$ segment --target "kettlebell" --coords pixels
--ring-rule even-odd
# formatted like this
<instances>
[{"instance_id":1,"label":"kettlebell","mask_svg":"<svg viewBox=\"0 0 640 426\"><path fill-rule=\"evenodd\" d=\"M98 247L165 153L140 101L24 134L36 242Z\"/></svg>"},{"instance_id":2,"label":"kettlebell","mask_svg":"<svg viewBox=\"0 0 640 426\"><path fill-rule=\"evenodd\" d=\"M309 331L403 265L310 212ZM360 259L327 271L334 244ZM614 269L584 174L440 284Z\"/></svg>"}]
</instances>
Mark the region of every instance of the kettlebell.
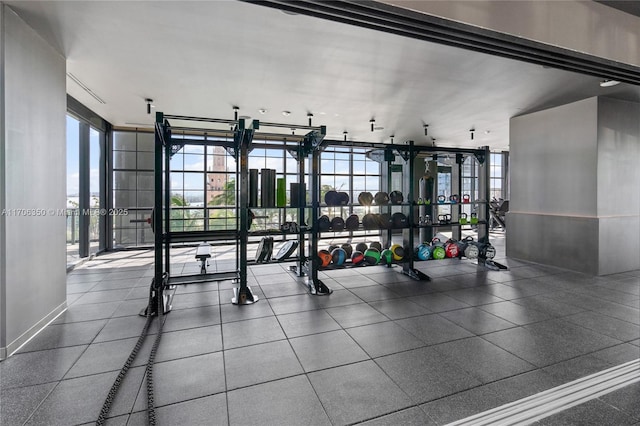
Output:
<instances>
[{"instance_id":1,"label":"kettlebell","mask_svg":"<svg viewBox=\"0 0 640 426\"><path fill-rule=\"evenodd\" d=\"M468 194L463 194L462 198L462 202L465 203L470 203L470 195Z\"/></svg>"},{"instance_id":2,"label":"kettlebell","mask_svg":"<svg viewBox=\"0 0 640 426\"><path fill-rule=\"evenodd\" d=\"M453 204L456 204L458 202L459 198L457 194L453 194L449 197L449 201Z\"/></svg>"},{"instance_id":3,"label":"kettlebell","mask_svg":"<svg viewBox=\"0 0 640 426\"><path fill-rule=\"evenodd\" d=\"M468 222L468 216L467 214L463 212L464 213L460 213L459 222L462 225L466 225Z\"/></svg>"},{"instance_id":4,"label":"kettlebell","mask_svg":"<svg viewBox=\"0 0 640 426\"><path fill-rule=\"evenodd\" d=\"M438 204L442 204L445 203L446 199L445 195L439 195L437 198L437 200Z\"/></svg>"},{"instance_id":5,"label":"kettlebell","mask_svg":"<svg viewBox=\"0 0 640 426\"><path fill-rule=\"evenodd\" d=\"M471 213L470 219L470 223L473 225L474 225L478 224L478 220L477 213Z\"/></svg>"},{"instance_id":6,"label":"kettlebell","mask_svg":"<svg viewBox=\"0 0 640 426\"><path fill-rule=\"evenodd\" d=\"M438 215L438 220L440 224L447 224L446 215L447 214L440 214L442 215Z\"/></svg>"}]
</instances>

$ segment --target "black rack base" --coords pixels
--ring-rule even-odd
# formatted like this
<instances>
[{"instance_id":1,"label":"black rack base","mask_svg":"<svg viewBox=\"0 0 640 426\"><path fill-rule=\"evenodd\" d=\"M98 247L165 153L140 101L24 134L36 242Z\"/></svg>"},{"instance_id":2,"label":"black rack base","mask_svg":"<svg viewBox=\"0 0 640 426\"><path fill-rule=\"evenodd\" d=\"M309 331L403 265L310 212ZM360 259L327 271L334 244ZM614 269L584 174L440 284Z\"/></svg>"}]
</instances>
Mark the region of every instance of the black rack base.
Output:
<instances>
[{"instance_id":1,"label":"black rack base","mask_svg":"<svg viewBox=\"0 0 640 426\"><path fill-rule=\"evenodd\" d=\"M413 279L419 281L431 281L430 277L426 274L414 268L404 268L399 272L404 275L408 276Z\"/></svg>"},{"instance_id":2,"label":"black rack base","mask_svg":"<svg viewBox=\"0 0 640 426\"><path fill-rule=\"evenodd\" d=\"M326 286L322 281L318 279L314 282L312 279L308 279L307 285L309 288L310 294L320 296L328 295L334 292L333 290Z\"/></svg>"},{"instance_id":3,"label":"black rack base","mask_svg":"<svg viewBox=\"0 0 640 426\"><path fill-rule=\"evenodd\" d=\"M254 303L258 302L259 298L253 294L249 286L244 287L240 286L233 289L234 295L231 300L232 304L237 305L250 305Z\"/></svg>"}]
</instances>

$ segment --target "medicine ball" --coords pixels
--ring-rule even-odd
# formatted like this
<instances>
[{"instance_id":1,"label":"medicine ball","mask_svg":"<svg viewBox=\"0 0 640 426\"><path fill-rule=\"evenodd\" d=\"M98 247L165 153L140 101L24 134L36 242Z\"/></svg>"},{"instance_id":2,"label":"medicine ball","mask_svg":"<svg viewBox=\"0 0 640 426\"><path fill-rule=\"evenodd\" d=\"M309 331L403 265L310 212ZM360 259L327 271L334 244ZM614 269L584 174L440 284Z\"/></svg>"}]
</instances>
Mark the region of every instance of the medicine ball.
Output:
<instances>
[{"instance_id":1,"label":"medicine ball","mask_svg":"<svg viewBox=\"0 0 640 426\"><path fill-rule=\"evenodd\" d=\"M318 257L320 264L320 266L324 267L328 266L331 262L332 260L332 256L330 252L326 250L320 250L318 253Z\"/></svg>"},{"instance_id":2,"label":"medicine ball","mask_svg":"<svg viewBox=\"0 0 640 426\"><path fill-rule=\"evenodd\" d=\"M358 197L358 201L360 205L368 206L372 204L373 199L373 195L369 192L361 192Z\"/></svg>"},{"instance_id":3,"label":"medicine ball","mask_svg":"<svg viewBox=\"0 0 640 426\"><path fill-rule=\"evenodd\" d=\"M494 247L489 243L486 243L482 248L479 255L480 257L488 259L492 259L496 256L496 251Z\"/></svg>"},{"instance_id":4,"label":"medicine ball","mask_svg":"<svg viewBox=\"0 0 640 426\"><path fill-rule=\"evenodd\" d=\"M404 214L400 212L395 212L397 213L393 213L392 218L393 227L396 228L403 228L407 226L407 218Z\"/></svg>"},{"instance_id":5,"label":"medicine ball","mask_svg":"<svg viewBox=\"0 0 640 426\"><path fill-rule=\"evenodd\" d=\"M354 265L359 265L363 263L364 261L364 257L363 253L357 250L353 252L351 256L351 260Z\"/></svg>"},{"instance_id":6,"label":"medicine ball","mask_svg":"<svg viewBox=\"0 0 640 426\"><path fill-rule=\"evenodd\" d=\"M332 258L332 262L336 265L339 266L343 265L347 257L345 250L339 247L334 249L331 253Z\"/></svg>"},{"instance_id":7,"label":"medicine ball","mask_svg":"<svg viewBox=\"0 0 640 426\"><path fill-rule=\"evenodd\" d=\"M380 251L374 248L370 248L365 251L364 255L366 263L370 265L375 265L379 263L380 261Z\"/></svg>"},{"instance_id":8,"label":"medicine ball","mask_svg":"<svg viewBox=\"0 0 640 426\"><path fill-rule=\"evenodd\" d=\"M416 255L419 260L428 260L431 256L431 250L429 246L425 244L420 244L416 249Z\"/></svg>"},{"instance_id":9,"label":"medicine ball","mask_svg":"<svg viewBox=\"0 0 640 426\"><path fill-rule=\"evenodd\" d=\"M393 244L390 248L391 253L392 251L393 259L396 261L400 261L404 258L405 252L404 248L401 245L397 244Z\"/></svg>"},{"instance_id":10,"label":"medicine ball","mask_svg":"<svg viewBox=\"0 0 640 426\"><path fill-rule=\"evenodd\" d=\"M379 227L382 229L389 229L393 227L392 218L391 214L386 213L382 213L377 216Z\"/></svg>"},{"instance_id":11,"label":"medicine ball","mask_svg":"<svg viewBox=\"0 0 640 426\"><path fill-rule=\"evenodd\" d=\"M374 241L369 246L369 248L374 248L381 252L382 250L382 246L380 242Z\"/></svg>"},{"instance_id":12,"label":"medicine ball","mask_svg":"<svg viewBox=\"0 0 640 426\"><path fill-rule=\"evenodd\" d=\"M359 227L359 217L355 214L351 214L347 219L345 223L346 229L349 230L357 230Z\"/></svg>"},{"instance_id":13,"label":"medicine ball","mask_svg":"<svg viewBox=\"0 0 640 426\"><path fill-rule=\"evenodd\" d=\"M389 195L385 192L380 191L382 192L377 192L374 197L375 204L378 205L387 205L389 202Z\"/></svg>"},{"instance_id":14,"label":"medicine ball","mask_svg":"<svg viewBox=\"0 0 640 426\"><path fill-rule=\"evenodd\" d=\"M384 249L381 253L381 262L382 264L389 265L393 263L393 254L390 249Z\"/></svg>"},{"instance_id":15,"label":"medicine ball","mask_svg":"<svg viewBox=\"0 0 640 426\"><path fill-rule=\"evenodd\" d=\"M379 228L379 224L378 220L375 215L371 213L366 213L368 214L365 214L362 220L362 224L364 229L368 230L377 229Z\"/></svg>"},{"instance_id":16,"label":"medicine ball","mask_svg":"<svg viewBox=\"0 0 640 426\"><path fill-rule=\"evenodd\" d=\"M340 232L345 229L345 224L344 220L340 217L334 217L331 221L331 227L332 231L336 232Z\"/></svg>"},{"instance_id":17,"label":"medicine ball","mask_svg":"<svg viewBox=\"0 0 640 426\"><path fill-rule=\"evenodd\" d=\"M332 244L327 247L327 251L329 251L331 253L334 249L338 248L338 246L333 244Z\"/></svg>"},{"instance_id":18,"label":"medicine ball","mask_svg":"<svg viewBox=\"0 0 640 426\"><path fill-rule=\"evenodd\" d=\"M322 215L318 220L318 230L321 232L325 232L330 230L331 226L331 224L328 216L324 215Z\"/></svg>"},{"instance_id":19,"label":"medicine ball","mask_svg":"<svg viewBox=\"0 0 640 426\"><path fill-rule=\"evenodd\" d=\"M347 243L343 243L345 244L342 244L341 248L345 251L347 258L350 258L353 252L353 248L352 248L351 244Z\"/></svg>"},{"instance_id":20,"label":"medicine ball","mask_svg":"<svg viewBox=\"0 0 640 426\"><path fill-rule=\"evenodd\" d=\"M347 192L338 192L337 203L339 205L347 205L349 202L349 196Z\"/></svg>"},{"instance_id":21,"label":"medicine ball","mask_svg":"<svg viewBox=\"0 0 640 426\"><path fill-rule=\"evenodd\" d=\"M389 195L390 200L392 204L402 204L402 203L404 200L402 192L395 190L397 191L392 191Z\"/></svg>"},{"instance_id":22,"label":"medicine ball","mask_svg":"<svg viewBox=\"0 0 640 426\"><path fill-rule=\"evenodd\" d=\"M339 197L338 192L334 190L330 190L325 193L325 194L324 198L325 202L328 206L333 206L338 205Z\"/></svg>"},{"instance_id":23,"label":"medicine ball","mask_svg":"<svg viewBox=\"0 0 640 426\"><path fill-rule=\"evenodd\" d=\"M361 242L356 245L356 251L361 252L359 253L364 253L367 249L368 247L366 243Z\"/></svg>"}]
</instances>

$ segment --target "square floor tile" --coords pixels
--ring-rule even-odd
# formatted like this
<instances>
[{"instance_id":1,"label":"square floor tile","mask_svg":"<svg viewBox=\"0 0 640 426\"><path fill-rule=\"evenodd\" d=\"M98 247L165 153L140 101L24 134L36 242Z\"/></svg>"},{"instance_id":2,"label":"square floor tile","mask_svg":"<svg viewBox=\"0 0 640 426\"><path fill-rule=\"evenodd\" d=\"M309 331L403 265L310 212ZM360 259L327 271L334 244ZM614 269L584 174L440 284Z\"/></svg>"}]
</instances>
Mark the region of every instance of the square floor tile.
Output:
<instances>
[{"instance_id":1,"label":"square floor tile","mask_svg":"<svg viewBox=\"0 0 640 426\"><path fill-rule=\"evenodd\" d=\"M367 304L363 303L359 303L359 304L337 307L327 309L327 313L330 315L344 328L370 324L378 322L388 321L389 319L385 316Z\"/></svg>"},{"instance_id":2,"label":"square floor tile","mask_svg":"<svg viewBox=\"0 0 640 426\"><path fill-rule=\"evenodd\" d=\"M432 347L445 357L449 362L453 363L468 372L482 382L487 383L526 372L535 369L535 366L478 337L440 344Z\"/></svg>"},{"instance_id":3,"label":"square floor tile","mask_svg":"<svg viewBox=\"0 0 640 426\"><path fill-rule=\"evenodd\" d=\"M32 425L59 425L64 426L89 422L97 420L105 399L118 374L117 372L110 372L96 375L88 376L61 381L38 408L27 424ZM142 383L144 375L144 368L139 367L129 370L122 383L111 408L109 415L114 416L120 415L130 412L133 406L136 395Z\"/></svg>"},{"instance_id":4,"label":"square floor tile","mask_svg":"<svg viewBox=\"0 0 640 426\"><path fill-rule=\"evenodd\" d=\"M347 330L349 334L372 358L417 348L425 345L423 342L392 321L351 328Z\"/></svg>"},{"instance_id":5,"label":"square floor tile","mask_svg":"<svg viewBox=\"0 0 640 426\"><path fill-rule=\"evenodd\" d=\"M114 371L119 371L125 363L139 338L130 338L91 344L84 352L65 376L65 379L73 378ZM144 365L147 361L155 336L147 336L144 343L133 362L132 366L137 366Z\"/></svg>"},{"instance_id":6,"label":"square floor tile","mask_svg":"<svg viewBox=\"0 0 640 426\"><path fill-rule=\"evenodd\" d=\"M160 362L175 359L216 352L222 350L222 332L219 324L214 326L202 327L176 331L163 332L156 356L156 362ZM150 341L155 339L151 337Z\"/></svg>"},{"instance_id":7,"label":"square floor tile","mask_svg":"<svg viewBox=\"0 0 640 426\"><path fill-rule=\"evenodd\" d=\"M431 314L422 316L403 319L394 321L399 325L406 330L423 341L426 345L431 345L474 336L472 333L453 323L437 314Z\"/></svg>"},{"instance_id":8,"label":"square floor tile","mask_svg":"<svg viewBox=\"0 0 640 426\"><path fill-rule=\"evenodd\" d=\"M298 295L269 299L268 302L276 315L292 313L320 309L321 305L317 302L324 297L329 297L332 295L326 296L312 296L308 294L301 295Z\"/></svg>"},{"instance_id":9,"label":"square floor tile","mask_svg":"<svg viewBox=\"0 0 640 426\"><path fill-rule=\"evenodd\" d=\"M332 275L331 277L346 289L350 289L369 286L379 285L379 283L368 277L363 275L356 272L357 275L353 276L352 275L344 276L336 276Z\"/></svg>"},{"instance_id":10,"label":"square floor tile","mask_svg":"<svg viewBox=\"0 0 640 426\"><path fill-rule=\"evenodd\" d=\"M484 335L483 338L535 365L541 367L579 356L621 343L622 342L560 320L550 320L543 322Z\"/></svg>"},{"instance_id":11,"label":"square floor tile","mask_svg":"<svg viewBox=\"0 0 640 426\"><path fill-rule=\"evenodd\" d=\"M623 344L603 349L592 353L593 356L604 360L613 365L618 365L633 360L640 359L640 349L638 346L628 343L623 343Z\"/></svg>"},{"instance_id":12,"label":"square floor tile","mask_svg":"<svg viewBox=\"0 0 640 426\"><path fill-rule=\"evenodd\" d=\"M103 319L107 319L111 317L122 302L106 302L108 303L86 304L69 306L66 311L61 314L52 324L60 324Z\"/></svg>"},{"instance_id":13,"label":"square floor tile","mask_svg":"<svg viewBox=\"0 0 640 426\"><path fill-rule=\"evenodd\" d=\"M88 346L74 346L64 348L24 353L17 353L0 362L0 387L3 389L40 384L61 380L62 378L86 349Z\"/></svg>"},{"instance_id":14,"label":"square floor tile","mask_svg":"<svg viewBox=\"0 0 640 426\"><path fill-rule=\"evenodd\" d=\"M269 303L265 300L260 300L256 303L246 305L224 304L220 306L220 310L223 323L264 317L273 316L274 313Z\"/></svg>"},{"instance_id":15,"label":"square floor tile","mask_svg":"<svg viewBox=\"0 0 640 426\"><path fill-rule=\"evenodd\" d=\"M470 305L443 294L426 294L428 295L418 296L411 298L412 301L426 308L432 312L442 312L469 307Z\"/></svg>"},{"instance_id":16,"label":"square floor tile","mask_svg":"<svg viewBox=\"0 0 640 426\"><path fill-rule=\"evenodd\" d=\"M338 307L343 306L363 303L363 300L358 297L354 294L348 290L335 290L332 294L324 296L312 296L316 299L316 303L323 308Z\"/></svg>"},{"instance_id":17,"label":"square floor tile","mask_svg":"<svg viewBox=\"0 0 640 426\"><path fill-rule=\"evenodd\" d=\"M219 291L209 291L207 292L176 294L173 299L172 305L174 310L186 309L190 308L213 305L218 305L220 302Z\"/></svg>"},{"instance_id":18,"label":"square floor tile","mask_svg":"<svg viewBox=\"0 0 640 426\"><path fill-rule=\"evenodd\" d=\"M333 424L345 425L369 419L400 410L411 405L405 393L372 361L367 361L359 363L343 366L321 371L310 373L308 377Z\"/></svg>"},{"instance_id":19,"label":"square floor tile","mask_svg":"<svg viewBox=\"0 0 640 426\"><path fill-rule=\"evenodd\" d=\"M361 287L356 288L352 288L350 291L360 298L366 302L372 302L382 300L395 299L401 297L399 294L388 288L380 285L373 286Z\"/></svg>"},{"instance_id":20,"label":"square floor tile","mask_svg":"<svg viewBox=\"0 0 640 426\"><path fill-rule=\"evenodd\" d=\"M298 376L231 391L227 393L229 412L230 426L297 425L330 426L331 423L309 381L304 375Z\"/></svg>"},{"instance_id":21,"label":"square floor tile","mask_svg":"<svg viewBox=\"0 0 640 426\"><path fill-rule=\"evenodd\" d=\"M37 336L22 347L19 352L27 352L88 344L90 344L107 323L107 320L96 320L90 321L61 324L51 324L41 331Z\"/></svg>"},{"instance_id":22,"label":"square floor tile","mask_svg":"<svg viewBox=\"0 0 640 426\"><path fill-rule=\"evenodd\" d=\"M423 403L462 391L480 385L480 381L473 377L462 369L448 362L446 358L431 348L420 348L414 350L377 358L375 362L409 395L414 403Z\"/></svg>"},{"instance_id":23,"label":"square floor tile","mask_svg":"<svg viewBox=\"0 0 640 426\"><path fill-rule=\"evenodd\" d=\"M422 315L430 313L428 309L411 301L411 298L403 298L399 299L395 299L372 302L369 305L386 316L391 319L399 319Z\"/></svg>"},{"instance_id":24,"label":"square floor tile","mask_svg":"<svg viewBox=\"0 0 640 426\"><path fill-rule=\"evenodd\" d=\"M278 320L288 338L296 337L341 329L340 325L324 310L314 310L282 315L278 315Z\"/></svg>"},{"instance_id":25,"label":"square floor tile","mask_svg":"<svg viewBox=\"0 0 640 426\"><path fill-rule=\"evenodd\" d=\"M273 298L280 297L303 294L308 294L308 289L304 286L297 282L287 282L283 283L279 283L260 286L266 298Z\"/></svg>"},{"instance_id":26,"label":"square floor tile","mask_svg":"<svg viewBox=\"0 0 640 426\"><path fill-rule=\"evenodd\" d=\"M390 414L368 421L358 424L364 426L396 426L400 425L405 426L435 426L438 424L428 416L423 410L418 407L413 407Z\"/></svg>"},{"instance_id":27,"label":"square floor tile","mask_svg":"<svg viewBox=\"0 0 640 426\"><path fill-rule=\"evenodd\" d=\"M4 425L22 425L56 385L57 382L24 387L4 390L0 391L0 423Z\"/></svg>"},{"instance_id":28,"label":"square floor tile","mask_svg":"<svg viewBox=\"0 0 640 426\"><path fill-rule=\"evenodd\" d=\"M637 382L602 396L598 399L622 411L637 420L640 420L640 404L637 402L640 401L640 382Z\"/></svg>"},{"instance_id":29,"label":"square floor tile","mask_svg":"<svg viewBox=\"0 0 640 426\"><path fill-rule=\"evenodd\" d=\"M219 352L169 361L156 363L153 370L154 384L154 394L156 407L189 400L218 393L225 391L225 380L223 354ZM138 411L147 408L146 386L142 386L135 402L134 410Z\"/></svg>"},{"instance_id":30,"label":"square floor tile","mask_svg":"<svg viewBox=\"0 0 640 426\"><path fill-rule=\"evenodd\" d=\"M284 340L224 351L227 390L248 386L301 374L303 370L288 342Z\"/></svg>"},{"instance_id":31,"label":"square floor tile","mask_svg":"<svg viewBox=\"0 0 640 426\"><path fill-rule=\"evenodd\" d=\"M132 289L128 288L124 289L99 291L91 292L86 293L79 298L74 303L78 305L83 304L103 303L107 302L122 301L127 299L127 297L131 290Z\"/></svg>"},{"instance_id":32,"label":"square floor tile","mask_svg":"<svg viewBox=\"0 0 640 426\"><path fill-rule=\"evenodd\" d=\"M595 312L588 311L565 317L562 319L564 320L616 339L622 341L629 341L640 337L640 326Z\"/></svg>"},{"instance_id":33,"label":"square floor tile","mask_svg":"<svg viewBox=\"0 0 640 426\"><path fill-rule=\"evenodd\" d=\"M227 399L224 393L214 395L195 399L165 406L155 408L157 425L176 425L201 426L224 425L228 425L227 404ZM128 421L122 426L148 426L148 416L146 411L140 411L132 414Z\"/></svg>"},{"instance_id":34,"label":"square floor tile","mask_svg":"<svg viewBox=\"0 0 640 426\"><path fill-rule=\"evenodd\" d=\"M224 349L229 349L284 339L286 337L276 318L273 316L269 317L227 323L222 325Z\"/></svg>"},{"instance_id":35,"label":"square floor tile","mask_svg":"<svg viewBox=\"0 0 640 426\"><path fill-rule=\"evenodd\" d=\"M445 312L438 314L444 317L471 332L478 335L514 327L516 325L499 317L490 314L479 308L471 307L458 310Z\"/></svg>"},{"instance_id":36,"label":"square floor tile","mask_svg":"<svg viewBox=\"0 0 640 426\"><path fill-rule=\"evenodd\" d=\"M544 426L560 426L564 425L597 426L613 426L632 425L638 420L631 417L625 413L598 399L594 399L570 408L569 408L538 421L537 425Z\"/></svg>"},{"instance_id":37,"label":"square floor tile","mask_svg":"<svg viewBox=\"0 0 640 426\"><path fill-rule=\"evenodd\" d=\"M139 337L144 328L148 318L137 315L135 316L119 317L110 319L94 340L95 343L134 337ZM152 317L152 322L147 333L152 334L156 333L158 321Z\"/></svg>"},{"instance_id":38,"label":"square floor tile","mask_svg":"<svg viewBox=\"0 0 640 426\"><path fill-rule=\"evenodd\" d=\"M508 301L506 302L499 302L494 304L482 305L480 309L505 320L517 325L523 325L546 320L551 318L551 315L513 302Z\"/></svg>"},{"instance_id":39,"label":"square floor tile","mask_svg":"<svg viewBox=\"0 0 640 426\"><path fill-rule=\"evenodd\" d=\"M543 368L542 371L552 377L560 383L567 383L604 370L610 368L612 365L606 361L591 354L588 354L557 363Z\"/></svg>"},{"instance_id":40,"label":"square floor tile","mask_svg":"<svg viewBox=\"0 0 640 426\"><path fill-rule=\"evenodd\" d=\"M402 297L410 297L423 295L435 292L429 285L429 282L425 281L416 281L412 280L407 282L389 283L382 284L387 288L391 290L395 293Z\"/></svg>"},{"instance_id":41,"label":"square floor tile","mask_svg":"<svg viewBox=\"0 0 640 426\"><path fill-rule=\"evenodd\" d=\"M361 361L369 359L369 357L345 331L340 330L294 338L289 340L303 367L306 372L318 370Z\"/></svg>"},{"instance_id":42,"label":"square floor tile","mask_svg":"<svg viewBox=\"0 0 640 426\"><path fill-rule=\"evenodd\" d=\"M165 317L165 321L163 329L166 332L192 328L203 327L220 324L220 306L213 305L211 306L207 306L181 310L173 310Z\"/></svg>"},{"instance_id":43,"label":"square floor tile","mask_svg":"<svg viewBox=\"0 0 640 426\"><path fill-rule=\"evenodd\" d=\"M549 297L543 296L533 296L524 298L511 300L512 302L537 311L543 312L553 317L562 317L574 314L585 310L586 309L558 301Z\"/></svg>"},{"instance_id":44,"label":"square floor tile","mask_svg":"<svg viewBox=\"0 0 640 426\"><path fill-rule=\"evenodd\" d=\"M465 289L446 292L445 294L451 297L461 301L471 306L476 306L504 301L504 299L494 296L488 293L481 288L468 288L470 289Z\"/></svg>"}]
</instances>

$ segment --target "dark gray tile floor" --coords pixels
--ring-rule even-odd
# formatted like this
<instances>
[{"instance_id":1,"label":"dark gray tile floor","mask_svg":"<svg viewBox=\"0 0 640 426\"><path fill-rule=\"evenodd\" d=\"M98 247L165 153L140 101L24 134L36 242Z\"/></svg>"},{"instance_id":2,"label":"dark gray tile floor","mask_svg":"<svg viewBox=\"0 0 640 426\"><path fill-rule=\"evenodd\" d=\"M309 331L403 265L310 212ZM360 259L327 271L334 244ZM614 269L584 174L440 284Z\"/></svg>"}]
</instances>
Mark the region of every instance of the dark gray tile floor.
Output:
<instances>
[{"instance_id":1,"label":"dark gray tile floor","mask_svg":"<svg viewBox=\"0 0 640 426\"><path fill-rule=\"evenodd\" d=\"M157 414L159 425L339 425L360 423L370 425L440 425L523 398L573 380L640 357L640 270L598 278L561 269L502 258L509 271L488 271L468 261L429 261L416 265L433 279L428 282L414 282L396 271L400 268L368 267L321 272L323 280L336 291L330 296L312 296L284 263L250 266L250 286L261 299L252 306L231 305L233 282L188 285L177 288L173 311L167 315L154 371ZM146 321L137 314L145 305L153 267L152 252L120 252L97 257L68 274L68 310L18 352L0 364L0 425L63 425L89 424L97 418L102 402ZM637 383L537 422L542 425L633 424L640 422L640 384ZM108 425L146 425L146 393L144 366L157 331L155 322L113 407ZM195 271L192 249L185 249L176 256L174 271ZM221 267L230 263L220 258L211 262Z\"/></svg>"}]
</instances>

